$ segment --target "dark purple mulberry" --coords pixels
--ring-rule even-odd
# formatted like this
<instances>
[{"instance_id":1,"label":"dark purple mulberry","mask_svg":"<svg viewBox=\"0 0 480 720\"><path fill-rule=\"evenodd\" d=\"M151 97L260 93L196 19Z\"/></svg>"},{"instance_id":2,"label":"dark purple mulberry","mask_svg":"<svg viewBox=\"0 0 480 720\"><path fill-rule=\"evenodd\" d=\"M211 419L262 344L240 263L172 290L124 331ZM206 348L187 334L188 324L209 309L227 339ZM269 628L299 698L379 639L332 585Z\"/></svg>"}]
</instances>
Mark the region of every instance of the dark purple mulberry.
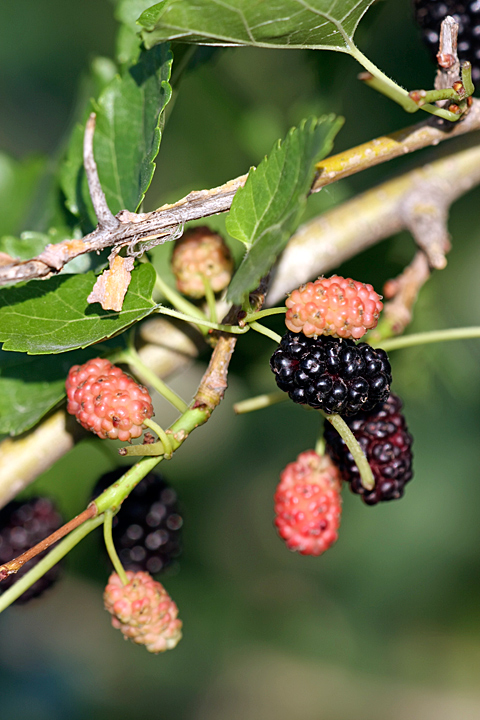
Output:
<instances>
[{"instance_id":1,"label":"dark purple mulberry","mask_svg":"<svg viewBox=\"0 0 480 720\"><path fill-rule=\"evenodd\" d=\"M365 343L356 344L353 340L320 335L316 338L308 338L302 333L294 333L289 331L283 337L279 347L271 357L270 366L275 375L278 387L288 393L290 398L296 403L305 404L330 414L335 413L346 416L355 414L362 410L370 410L387 397L390 391L391 369L386 352L380 349L375 349Z\"/></svg>"},{"instance_id":2,"label":"dark purple mulberry","mask_svg":"<svg viewBox=\"0 0 480 720\"><path fill-rule=\"evenodd\" d=\"M351 491L361 495L366 504L373 505L379 502L397 499L403 497L405 484L412 479L412 456L411 447L413 439L407 429L405 419L401 411L402 403L399 397L393 393L372 412L362 412L345 420L363 449L371 468L375 481L375 488L369 492L362 486L358 469L344 441L330 423L326 422L324 433L327 451L338 466L344 480L350 483Z\"/></svg>"},{"instance_id":3,"label":"dark purple mulberry","mask_svg":"<svg viewBox=\"0 0 480 720\"><path fill-rule=\"evenodd\" d=\"M34 497L23 501L13 500L0 510L0 564L8 562L43 540L60 527L64 521L51 500L43 497ZM61 573L61 564L57 563L40 578L24 593L14 603L23 604L34 598L39 596L56 582ZM0 594L4 592L24 575L48 553L49 549L34 558L23 566L17 573L8 577L0 583Z\"/></svg>"}]
</instances>

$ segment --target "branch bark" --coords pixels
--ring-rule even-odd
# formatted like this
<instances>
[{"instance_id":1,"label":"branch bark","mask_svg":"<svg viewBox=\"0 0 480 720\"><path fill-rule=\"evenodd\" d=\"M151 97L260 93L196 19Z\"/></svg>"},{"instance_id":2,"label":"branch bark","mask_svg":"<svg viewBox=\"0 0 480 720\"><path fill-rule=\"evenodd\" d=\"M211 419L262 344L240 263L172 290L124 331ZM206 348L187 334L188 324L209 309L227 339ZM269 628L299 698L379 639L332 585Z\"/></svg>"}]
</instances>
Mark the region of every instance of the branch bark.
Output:
<instances>
[{"instance_id":1,"label":"branch bark","mask_svg":"<svg viewBox=\"0 0 480 720\"><path fill-rule=\"evenodd\" d=\"M480 147L472 147L415 170L378 186L306 223L292 236L279 262L267 299L267 305L272 306L284 298L286 293L303 283L330 270L352 256L403 229L409 229L419 244L426 252L431 266L439 268L445 266L445 253L449 247L449 239L446 225L449 205L480 182Z\"/></svg>"},{"instance_id":2,"label":"branch bark","mask_svg":"<svg viewBox=\"0 0 480 720\"><path fill-rule=\"evenodd\" d=\"M236 191L245 184L247 175L243 175L211 190L195 191L173 204L164 206L152 212L138 214L123 210L116 217L119 223L116 229L110 230L100 226L81 240L71 239L49 246L37 257L27 261L17 261L0 267L0 286L36 278L46 278L60 271L68 262L85 253L99 251L109 247L118 247L129 245L132 250L140 243L165 242L173 238L175 228L189 221L228 211ZM425 147L480 129L480 100L474 100L466 117L454 124L434 118L391 134L377 138L344 152L330 157L318 164L316 178L312 186L312 192L316 192L327 185L376 165Z\"/></svg>"},{"instance_id":3,"label":"branch bark","mask_svg":"<svg viewBox=\"0 0 480 720\"><path fill-rule=\"evenodd\" d=\"M94 157L93 146L93 141L96 122L96 113L91 113L87 121L85 130L84 139L83 154L84 164L90 195L98 222L99 229L107 229L114 230L118 227L119 223L108 207L104 193L99 179L97 167Z\"/></svg>"}]
</instances>

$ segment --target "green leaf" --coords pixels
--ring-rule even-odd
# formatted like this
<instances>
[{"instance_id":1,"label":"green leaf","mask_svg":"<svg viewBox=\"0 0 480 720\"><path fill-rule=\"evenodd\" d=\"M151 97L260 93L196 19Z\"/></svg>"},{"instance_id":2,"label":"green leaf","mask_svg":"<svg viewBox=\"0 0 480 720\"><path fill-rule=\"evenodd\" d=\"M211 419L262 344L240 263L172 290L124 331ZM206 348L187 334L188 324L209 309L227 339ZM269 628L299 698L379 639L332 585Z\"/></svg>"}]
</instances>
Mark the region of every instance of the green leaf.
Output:
<instances>
[{"instance_id":1,"label":"green leaf","mask_svg":"<svg viewBox=\"0 0 480 720\"><path fill-rule=\"evenodd\" d=\"M36 186L45 168L45 160L37 156L20 162L16 161L4 154L0 154L0 206L2 210L0 214L0 236L15 233L24 228L27 215L34 197Z\"/></svg>"},{"instance_id":2,"label":"green leaf","mask_svg":"<svg viewBox=\"0 0 480 720\"><path fill-rule=\"evenodd\" d=\"M348 53L357 24L375 0L280 0L269 2L259 0L165 0L143 12L137 22L144 28L142 35L146 48L173 39L202 44L223 45L251 45L259 47L329 49Z\"/></svg>"},{"instance_id":3,"label":"green leaf","mask_svg":"<svg viewBox=\"0 0 480 720\"><path fill-rule=\"evenodd\" d=\"M65 395L65 380L69 370L74 364L80 364L102 353L97 347L83 351L77 351L54 356L35 356L18 353L0 351L0 395L2 399L0 406L0 434L18 435L34 426L45 414L59 403Z\"/></svg>"},{"instance_id":4,"label":"green leaf","mask_svg":"<svg viewBox=\"0 0 480 720\"><path fill-rule=\"evenodd\" d=\"M111 211L115 214L122 209L134 211L139 207L151 182L155 168L155 159L158 153L164 121L164 110L171 96L170 78L172 55L167 45L162 45L152 50L143 51L136 63L125 68L108 83L92 106L97 115L94 143L94 152L101 184ZM76 126L72 135L67 157L61 172L61 182L69 211L81 218L84 229L91 230L97 223L90 197L83 167L83 145L84 123Z\"/></svg>"},{"instance_id":5,"label":"green leaf","mask_svg":"<svg viewBox=\"0 0 480 720\"><path fill-rule=\"evenodd\" d=\"M245 184L235 195L226 224L228 232L246 245L249 250L230 284L227 297L234 303L241 303L246 294L257 287L260 280L269 270L299 224L313 179L315 163L331 151L334 139L344 120L331 115L319 119L313 118L303 121L299 128L292 128L282 143L278 142L268 157L261 162L257 169L252 168Z\"/></svg>"},{"instance_id":6,"label":"green leaf","mask_svg":"<svg viewBox=\"0 0 480 720\"><path fill-rule=\"evenodd\" d=\"M83 275L58 276L48 280L19 285L0 291L0 342L4 341L4 349L32 354L59 353L92 345L116 334L154 311L156 306L151 297L156 275L154 268L150 265L144 264L134 270L121 312L104 311L98 304L88 306L87 299L96 279L93 271Z\"/></svg>"}]
</instances>

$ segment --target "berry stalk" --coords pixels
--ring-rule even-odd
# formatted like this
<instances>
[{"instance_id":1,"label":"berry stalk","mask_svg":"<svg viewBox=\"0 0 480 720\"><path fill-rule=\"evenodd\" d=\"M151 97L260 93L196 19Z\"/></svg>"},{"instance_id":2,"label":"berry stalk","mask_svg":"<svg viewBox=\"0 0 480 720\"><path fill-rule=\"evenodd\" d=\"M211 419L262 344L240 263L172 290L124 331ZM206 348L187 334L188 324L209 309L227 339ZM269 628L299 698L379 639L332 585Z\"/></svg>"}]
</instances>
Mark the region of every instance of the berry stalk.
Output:
<instances>
[{"instance_id":1,"label":"berry stalk","mask_svg":"<svg viewBox=\"0 0 480 720\"><path fill-rule=\"evenodd\" d=\"M172 446L170 440L170 438L160 425L149 419L144 423L147 427L155 432L159 438L161 442L163 451L164 459L171 459L173 452Z\"/></svg>"},{"instance_id":2,"label":"berry stalk","mask_svg":"<svg viewBox=\"0 0 480 720\"><path fill-rule=\"evenodd\" d=\"M466 339L480 338L480 326L471 326L473 327L453 328L445 330L431 331L406 335L381 341L383 349L387 351L424 344ZM377 345L373 341L372 345Z\"/></svg>"},{"instance_id":3,"label":"berry stalk","mask_svg":"<svg viewBox=\"0 0 480 720\"><path fill-rule=\"evenodd\" d=\"M201 326L222 332L232 334L244 334L250 330L248 326L243 328L237 325L225 325L212 322L205 319L200 319L159 305L156 310L160 314L162 314L176 318L198 326Z\"/></svg>"},{"instance_id":4,"label":"berry stalk","mask_svg":"<svg viewBox=\"0 0 480 720\"><path fill-rule=\"evenodd\" d=\"M112 534L112 526L113 514L112 510L107 510L105 514L104 527L104 539L106 548L110 559L114 568L124 585L128 583L127 575L119 558L114 545Z\"/></svg>"},{"instance_id":5,"label":"berry stalk","mask_svg":"<svg viewBox=\"0 0 480 720\"><path fill-rule=\"evenodd\" d=\"M250 323L256 321L269 316L280 314L284 314L288 311L286 307L273 307L250 314L247 314L246 322Z\"/></svg>"},{"instance_id":6,"label":"berry stalk","mask_svg":"<svg viewBox=\"0 0 480 720\"><path fill-rule=\"evenodd\" d=\"M237 403L233 405L233 409L236 414L244 414L271 406L287 400L286 394L280 391L259 395Z\"/></svg>"},{"instance_id":7,"label":"berry stalk","mask_svg":"<svg viewBox=\"0 0 480 720\"><path fill-rule=\"evenodd\" d=\"M320 411L336 430L343 439L353 457L359 471L363 487L369 491L374 490L375 482L369 463L360 445L352 432L340 415L336 414L327 414L322 411Z\"/></svg>"},{"instance_id":8,"label":"berry stalk","mask_svg":"<svg viewBox=\"0 0 480 720\"><path fill-rule=\"evenodd\" d=\"M268 328L255 321L248 323L251 329L259 333L264 335L272 340L278 344L282 340L281 336L276 333Z\"/></svg>"},{"instance_id":9,"label":"berry stalk","mask_svg":"<svg viewBox=\"0 0 480 720\"><path fill-rule=\"evenodd\" d=\"M185 313L201 320L205 320L206 317L202 310L185 298L173 288L164 281L157 272L155 287L159 293L165 297L172 305L176 309L181 312Z\"/></svg>"},{"instance_id":10,"label":"berry stalk","mask_svg":"<svg viewBox=\"0 0 480 720\"><path fill-rule=\"evenodd\" d=\"M180 412L183 413L188 409L188 405L142 361L140 357L134 348L129 348L115 355L111 362L116 363L125 363L131 365L145 381Z\"/></svg>"},{"instance_id":11,"label":"berry stalk","mask_svg":"<svg viewBox=\"0 0 480 720\"><path fill-rule=\"evenodd\" d=\"M201 278L203 283L207 304L209 311L209 318L211 321L216 323L218 320L217 315L215 295L209 277L203 274L202 273Z\"/></svg>"}]
</instances>

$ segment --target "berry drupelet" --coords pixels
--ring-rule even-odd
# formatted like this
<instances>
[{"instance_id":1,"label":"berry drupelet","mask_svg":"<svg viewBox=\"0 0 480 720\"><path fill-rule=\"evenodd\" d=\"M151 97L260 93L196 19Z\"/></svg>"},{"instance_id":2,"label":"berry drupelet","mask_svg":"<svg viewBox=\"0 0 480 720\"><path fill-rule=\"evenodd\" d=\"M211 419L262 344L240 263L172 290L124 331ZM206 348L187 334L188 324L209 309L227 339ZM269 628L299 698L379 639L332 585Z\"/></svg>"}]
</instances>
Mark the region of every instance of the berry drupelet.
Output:
<instances>
[{"instance_id":1,"label":"berry drupelet","mask_svg":"<svg viewBox=\"0 0 480 720\"><path fill-rule=\"evenodd\" d=\"M279 388L288 393L290 398L296 403L305 404L330 414L337 413L343 416L353 415L363 410L371 410L389 395L392 378L390 364L386 352L380 349L375 349L365 343L356 344L351 339L338 339L327 336L308 338L302 333L294 333L290 331L283 336L279 347L271 357L270 364Z\"/></svg>"},{"instance_id":2,"label":"berry drupelet","mask_svg":"<svg viewBox=\"0 0 480 720\"><path fill-rule=\"evenodd\" d=\"M181 552L181 528L184 521L179 513L177 496L174 490L166 481L162 475L152 472L145 476L124 501L119 512L113 519L113 540L122 563L126 570L135 572L144 571L154 575L164 570ZM109 486L121 478L127 468L116 469L103 475L96 484L92 494L94 499Z\"/></svg>"},{"instance_id":3,"label":"berry drupelet","mask_svg":"<svg viewBox=\"0 0 480 720\"><path fill-rule=\"evenodd\" d=\"M344 441L330 423L326 422L324 433L327 451L338 466L344 480L350 483L351 491L361 495L366 504L373 505L383 501L398 499L403 496L406 483L412 479L412 437L408 431L404 417L401 411L402 403L399 397L393 393L372 412L362 412L346 421L363 450L370 465L376 484L371 492L362 486L358 469Z\"/></svg>"},{"instance_id":4,"label":"berry drupelet","mask_svg":"<svg viewBox=\"0 0 480 720\"><path fill-rule=\"evenodd\" d=\"M63 519L50 499L43 497L34 497L23 501L13 500L0 510L0 564L6 563L25 552L57 530L63 523ZM39 597L57 581L61 573L61 566L58 562L40 578L15 601L16 604L23 604L34 598ZM48 549L35 557L21 568L17 573L9 576L0 583L0 595L11 587L47 554Z\"/></svg>"}]
</instances>

